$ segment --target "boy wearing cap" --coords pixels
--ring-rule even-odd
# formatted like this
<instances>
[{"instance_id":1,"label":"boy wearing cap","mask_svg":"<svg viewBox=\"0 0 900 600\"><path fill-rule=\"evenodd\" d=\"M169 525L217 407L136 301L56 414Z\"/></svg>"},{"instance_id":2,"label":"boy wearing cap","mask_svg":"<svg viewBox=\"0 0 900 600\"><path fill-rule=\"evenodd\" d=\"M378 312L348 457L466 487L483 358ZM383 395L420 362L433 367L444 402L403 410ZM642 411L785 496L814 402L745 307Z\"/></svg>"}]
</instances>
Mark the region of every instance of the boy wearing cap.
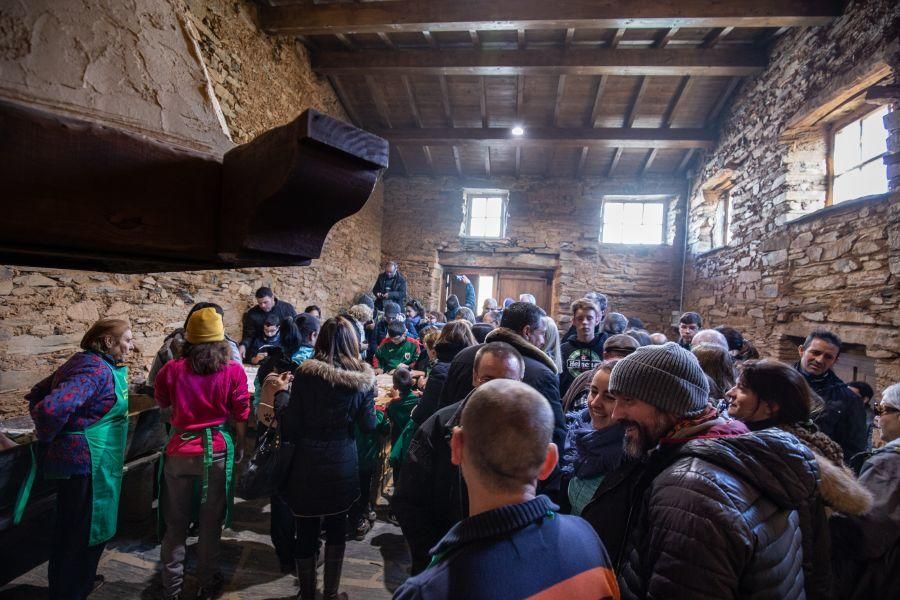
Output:
<instances>
[{"instance_id":1,"label":"boy wearing cap","mask_svg":"<svg viewBox=\"0 0 900 600\"><path fill-rule=\"evenodd\" d=\"M375 353L373 365L378 373L383 372L390 373L402 365L411 367L419 357L420 349L418 341L408 336L406 326L403 321L395 320L388 324L387 336L381 343Z\"/></svg>"},{"instance_id":2,"label":"boy wearing cap","mask_svg":"<svg viewBox=\"0 0 900 600\"><path fill-rule=\"evenodd\" d=\"M625 426L625 451L632 459L627 484L611 473L582 513L612 550L623 598L690 598L703 599L749 597L796 598L804 594L804 577L798 509L807 502L817 487L817 467L811 452L793 436L772 428L749 434L743 424L720 417L708 401L708 382L694 355L672 342L659 346L644 346L618 362L610 375L609 391L617 398L612 418Z\"/></svg>"},{"instance_id":3,"label":"boy wearing cap","mask_svg":"<svg viewBox=\"0 0 900 600\"><path fill-rule=\"evenodd\" d=\"M407 580L395 593L394 599L441 599L463 597L470 599L520 598L619 599L618 590L603 543L585 522L575 517L557 514L558 507L545 496L536 494L536 482L549 476L558 461L558 449L551 441L554 425L554 415L546 400L529 385L507 379L496 379L483 384L469 396L462 411L460 426L454 428L450 444L453 464L458 465L467 485L469 516L455 525L432 550L432 564L423 572Z\"/></svg>"}]
</instances>

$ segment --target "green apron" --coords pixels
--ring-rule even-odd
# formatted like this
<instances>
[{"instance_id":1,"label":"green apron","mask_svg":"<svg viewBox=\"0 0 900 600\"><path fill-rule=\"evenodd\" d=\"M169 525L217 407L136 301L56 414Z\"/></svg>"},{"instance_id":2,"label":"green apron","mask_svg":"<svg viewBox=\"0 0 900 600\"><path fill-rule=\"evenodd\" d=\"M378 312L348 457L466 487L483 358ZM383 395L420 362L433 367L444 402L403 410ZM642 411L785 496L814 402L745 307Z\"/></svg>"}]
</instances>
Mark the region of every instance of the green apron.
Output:
<instances>
[{"instance_id":1,"label":"green apron","mask_svg":"<svg viewBox=\"0 0 900 600\"><path fill-rule=\"evenodd\" d=\"M91 524L88 546L93 546L112 539L116 531L128 427L128 366L114 367L106 363L112 373L117 401L102 418L82 431L63 432L62 435L84 435L88 444L91 458L92 495ZM14 513L14 525L20 522L34 481L37 465L32 451L32 466L19 493Z\"/></svg>"},{"instance_id":2,"label":"green apron","mask_svg":"<svg viewBox=\"0 0 900 600\"><path fill-rule=\"evenodd\" d=\"M159 500L157 510L157 518L158 534L161 539L165 531L165 523L163 509L163 496L165 492L165 478L164 474L166 453L166 449L174 434L178 434L185 442L202 436L204 453L203 457L204 467L200 497L200 504L207 502L209 478L209 470L213 462L213 432L218 431L222 436L226 444L225 471L226 500L224 526L227 528L231 526L234 495L233 483L234 461L234 443L230 432L224 424L195 430L182 430L172 427L170 434L161 452L158 471Z\"/></svg>"}]
</instances>

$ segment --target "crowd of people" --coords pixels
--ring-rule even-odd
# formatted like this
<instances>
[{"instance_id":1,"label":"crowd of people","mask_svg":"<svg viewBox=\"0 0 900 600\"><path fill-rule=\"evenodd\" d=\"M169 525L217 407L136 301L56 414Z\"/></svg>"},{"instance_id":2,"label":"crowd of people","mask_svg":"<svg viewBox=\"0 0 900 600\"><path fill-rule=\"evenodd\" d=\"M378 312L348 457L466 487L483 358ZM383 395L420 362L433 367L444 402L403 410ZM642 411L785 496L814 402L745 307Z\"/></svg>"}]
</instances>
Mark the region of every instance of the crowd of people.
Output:
<instances>
[{"instance_id":1,"label":"crowd of people","mask_svg":"<svg viewBox=\"0 0 900 600\"><path fill-rule=\"evenodd\" d=\"M412 557L410 578L395 591L395 598L888 598L900 582L900 383L877 392L864 382L844 382L833 372L843 346L838 336L822 329L809 333L793 365L762 357L740 331L726 325L706 330L698 312L683 313L674 340L646 328L640 318L611 311L607 295L591 291L571 304L571 326L564 332L529 293L476 307L474 286L464 275L465 297L448 296L443 310L430 310L411 297L396 263L388 262L371 291L329 319L314 305L300 313L264 286L245 315L239 342L225 335L222 307L209 303L194 304L183 326L168 336L156 356L147 383L167 418L169 435L160 464L161 573L165 598L179 598L183 591L186 538L193 524L199 531L196 573L202 598L216 597L224 584L218 570L220 531L228 525L244 452L254 451L246 423L256 421L256 440L277 432L284 469L270 498L272 542L283 572L296 575L301 600L345 598L339 590L346 542L364 539L372 525L381 447L389 443L393 482L389 516L401 527ZM97 584L96 569L105 544L114 534L127 424L127 357L133 344L130 323L105 318L88 330L77 354L27 395L38 439L47 445L43 476L59 479L58 516L48 574L51 598L86 597ZM392 392L377 402L376 379L390 374ZM259 367L252 396L241 361Z\"/></svg>"}]
</instances>

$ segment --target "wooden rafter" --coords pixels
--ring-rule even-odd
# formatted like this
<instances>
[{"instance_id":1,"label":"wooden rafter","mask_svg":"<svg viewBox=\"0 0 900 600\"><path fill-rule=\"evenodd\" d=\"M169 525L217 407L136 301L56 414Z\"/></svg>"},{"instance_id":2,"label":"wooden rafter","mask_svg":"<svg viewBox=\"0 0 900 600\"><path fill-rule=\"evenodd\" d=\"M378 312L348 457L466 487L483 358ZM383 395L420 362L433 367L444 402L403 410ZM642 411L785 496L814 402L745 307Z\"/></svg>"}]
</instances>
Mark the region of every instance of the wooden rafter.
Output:
<instances>
[{"instance_id":1,"label":"wooden rafter","mask_svg":"<svg viewBox=\"0 0 900 600\"><path fill-rule=\"evenodd\" d=\"M338 33L335 36L344 48L350 51L354 51L356 49L356 45L348 38L346 34Z\"/></svg>"},{"instance_id":2,"label":"wooden rafter","mask_svg":"<svg viewBox=\"0 0 900 600\"><path fill-rule=\"evenodd\" d=\"M554 102L553 125L559 127L559 119L562 101L565 92L566 80L566 75L560 75L558 81L556 97Z\"/></svg>"},{"instance_id":3,"label":"wooden rafter","mask_svg":"<svg viewBox=\"0 0 900 600\"><path fill-rule=\"evenodd\" d=\"M331 76L328 79L338 98L345 111L351 120L352 123L358 126L361 126L362 122L359 115L354 108L339 77Z\"/></svg>"},{"instance_id":4,"label":"wooden rafter","mask_svg":"<svg viewBox=\"0 0 900 600\"><path fill-rule=\"evenodd\" d=\"M516 118L521 122L523 114L524 102L524 86L525 82L524 75L519 75L517 78L516 110Z\"/></svg>"},{"instance_id":5,"label":"wooden rafter","mask_svg":"<svg viewBox=\"0 0 900 600\"><path fill-rule=\"evenodd\" d=\"M485 77L480 77L480 112L482 127L487 128L488 126L487 99L487 89Z\"/></svg>"},{"instance_id":6,"label":"wooden rafter","mask_svg":"<svg viewBox=\"0 0 900 600\"><path fill-rule=\"evenodd\" d=\"M392 50L396 50L396 46L387 33L379 32L377 35L384 45L388 48Z\"/></svg>"},{"instance_id":7,"label":"wooden rafter","mask_svg":"<svg viewBox=\"0 0 900 600\"><path fill-rule=\"evenodd\" d=\"M392 149L394 150L395 156L394 164L396 164L401 170L404 176L409 176L410 173L405 160L402 153L400 146L392 145Z\"/></svg>"},{"instance_id":8,"label":"wooden rafter","mask_svg":"<svg viewBox=\"0 0 900 600\"><path fill-rule=\"evenodd\" d=\"M427 30L421 32L428 45L433 49L438 49L438 45L431 32Z\"/></svg>"},{"instance_id":9,"label":"wooden rafter","mask_svg":"<svg viewBox=\"0 0 900 600\"><path fill-rule=\"evenodd\" d=\"M579 156L575 174L576 178L582 177L585 164L589 153L590 147L584 146L581 150Z\"/></svg>"},{"instance_id":10,"label":"wooden rafter","mask_svg":"<svg viewBox=\"0 0 900 600\"><path fill-rule=\"evenodd\" d=\"M447 81L445 75L438 75L441 94L441 101L446 123L448 127L454 127L454 122L449 97L449 91Z\"/></svg>"},{"instance_id":11,"label":"wooden rafter","mask_svg":"<svg viewBox=\"0 0 900 600\"><path fill-rule=\"evenodd\" d=\"M474 48L477 49L480 47L480 39L476 30L472 29L468 31L470 38L470 40Z\"/></svg>"},{"instance_id":12,"label":"wooden rafter","mask_svg":"<svg viewBox=\"0 0 900 600\"><path fill-rule=\"evenodd\" d=\"M658 152L658 148L654 148L649 150L641 167L640 174L642 176L646 174L656 157Z\"/></svg>"},{"instance_id":13,"label":"wooden rafter","mask_svg":"<svg viewBox=\"0 0 900 600\"><path fill-rule=\"evenodd\" d=\"M515 150L515 176L518 178L521 172L521 153L522 147L518 145Z\"/></svg>"},{"instance_id":14,"label":"wooden rafter","mask_svg":"<svg viewBox=\"0 0 900 600\"><path fill-rule=\"evenodd\" d=\"M490 147L487 147L485 153L485 173L488 178L492 177L491 176L491 168L490 151Z\"/></svg>"},{"instance_id":15,"label":"wooden rafter","mask_svg":"<svg viewBox=\"0 0 900 600\"><path fill-rule=\"evenodd\" d=\"M458 147L454 146L452 148L452 153L456 170L458 176L462 176L462 170L460 156Z\"/></svg>"},{"instance_id":16,"label":"wooden rafter","mask_svg":"<svg viewBox=\"0 0 900 600\"><path fill-rule=\"evenodd\" d=\"M685 76L679 83L675 93L667 108L662 121L662 127L666 128L671 127L672 123L685 96L693 85L694 80L690 76Z\"/></svg>"},{"instance_id":17,"label":"wooden rafter","mask_svg":"<svg viewBox=\"0 0 900 600\"><path fill-rule=\"evenodd\" d=\"M573 147L654 148L710 148L716 139L715 130L693 129L613 128L529 128L524 136L514 136L506 126L493 128L393 129L377 130L373 132L394 144L442 146L473 146L512 147L518 146Z\"/></svg>"},{"instance_id":18,"label":"wooden rafter","mask_svg":"<svg viewBox=\"0 0 900 600\"><path fill-rule=\"evenodd\" d=\"M560 74L581 75L683 76L688 75L711 76L743 76L756 74L765 67L767 59L763 51L751 48L720 48L714 49L680 48L619 49L613 48L590 49L573 47L569 49L559 48L500 50L485 51L461 48L423 49L393 51L372 49L365 52L322 51L314 55L312 61L313 69L320 74L362 74L402 72L429 75L556 75Z\"/></svg>"},{"instance_id":19,"label":"wooden rafter","mask_svg":"<svg viewBox=\"0 0 900 600\"><path fill-rule=\"evenodd\" d=\"M648 79L647 77L641 77L636 94L632 100L625 118L624 127L631 128L636 120L637 112L640 102L644 95L647 87Z\"/></svg>"},{"instance_id":20,"label":"wooden rafter","mask_svg":"<svg viewBox=\"0 0 900 600\"><path fill-rule=\"evenodd\" d=\"M741 78L733 77L722 92L713 108L710 112L706 123L709 124L715 123L718 119L725 106L735 89L741 81Z\"/></svg>"},{"instance_id":21,"label":"wooden rafter","mask_svg":"<svg viewBox=\"0 0 900 600\"><path fill-rule=\"evenodd\" d=\"M423 152L425 156L427 165L428 165L430 173L434 175L434 167L432 154L429 146L425 145L423 148Z\"/></svg>"},{"instance_id":22,"label":"wooden rafter","mask_svg":"<svg viewBox=\"0 0 900 600\"><path fill-rule=\"evenodd\" d=\"M573 42L575 30L574 28L567 28L564 43L564 48L569 49Z\"/></svg>"},{"instance_id":23,"label":"wooden rafter","mask_svg":"<svg viewBox=\"0 0 900 600\"><path fill-rule=\"evenodd\" d=\"M517 29L517 45L519 49L525 49L526 45L526 33L524 28Z\"/></svg>"},{"instance_id":24,"label":"wooden rafter","mask_svg":"<svg viewBox=\"0 0 900 600\"><path fill-rule=\"evenodd\" d=\"M259 6L259 14L262 28L269 33L297 35L352 33L444 31L590 28L596 29L690 27L768 27L825 25L843 12L841 0L733 0L713 3L700 0L650 0L626 3L585 0L558 2L543 0L431 0L399 0L394 2L307 4L296 4L284 6Z\"/></svg>"},{"instance_id":25,"label":"wooden rafter","mask_svg":"<svg viewBox=\"0 0 900 600\"><path fill-rule=\"evenodd\" d=\"M379 118L387 129L392 129L393 126L389 116L389 110L387 102L384 96L382 88L375 82L374 77L367 75L365 79L369 92L374 101Z\"/></svg>"},{"instance_id":26,"label":"wooden rafter","mask_svg":"<svg viewBox=\"0 0 900 600\"><path fill-rule=\"evenodd\" d=\"M590 118L589 127L596 127L597 122L602 105L601 101L603 92L608 82L608 75L604 75L599 78L594 97Z\"/></svg>"},{"instance_id":27,"label":"wooden rafter","mask_svg":"<svg viewBox=\"0 0 900 600\"><path fill-rule=\"evenodd\" d=\"M401 78L406 94L409 106L410 112L417 127L422 128L422 123L416 100L415 94L409 78L408 76L404 75Z\"/></svg>"},{"instance_id":28,"label":"wooden rafter","mask_svg":"<svg viewBox=\"0 0 900 600\"><path fill-rule=\"evenodd\" d=\"M701 45L701 48L712 48L715 46L734 30L734 27L718 27L720 28L715 28L708 33Z\"/></svg>"},{"instance_id":29,"label":"wooden rafter","mask_svg":"<svg viewBox=\"0 0 900 600\"><path fill-rule=\"evenodd\" d=\"M686 168L695 154L696 150L695 148L691 148L686 150L685 154L676 170L677 173L683 172Z\"/></svg>"},{"instance_id":30,"label":"wooden rafter","mask_svg":"<svg viewBox=\"0 0 900 600\"><path fill-rule=\"evenodd\" d=\"M662 35L658 37L654 44L654 47L659 48L665 48L674 36L680 29L677 27L671 27L663 31Z\"/></svg>"},{"instance_id":31,"label":"wooden rafter","mask_svg":"<svg viewBox=\"0 0 900 600\"><path fill-rule=\"evenodd\" d=\"M616 147L614 153L607 171L607 177L611 177L622 156L623 150L621 147Z\"/></svg>"},{"instance_id":32,"label":"wooden rafter","mask_svg":"<svg viewBox=\"0 0 900 600\"><path fill-rule=\"evenodd\" d=\"M609 44L609 48L616 49L623 38L626 30L625 28L618 28L611 39Z\"/></svg>"}]
</instances>

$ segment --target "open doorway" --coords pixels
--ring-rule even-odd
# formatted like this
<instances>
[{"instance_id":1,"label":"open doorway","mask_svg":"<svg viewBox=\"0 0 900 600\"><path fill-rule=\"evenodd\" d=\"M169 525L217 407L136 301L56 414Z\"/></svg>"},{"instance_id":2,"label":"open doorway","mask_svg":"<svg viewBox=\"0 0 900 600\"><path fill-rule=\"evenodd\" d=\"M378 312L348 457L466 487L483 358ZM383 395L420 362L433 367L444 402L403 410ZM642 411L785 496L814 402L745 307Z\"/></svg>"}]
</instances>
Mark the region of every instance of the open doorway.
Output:
<instances>
[{"instance_id":1,"label":"open doorway","mask_svg":"<svg viewBox=\"0 0 900 600\"><path fill-rule=\"evenodd\" d=\"M535 296L536 303L549 313L552 296L553 271L529 269L509 269L458 267L444 265L444 284L442 288L441 307L445 307L446 299L450 294L456 294L462 304L465 299L465 283L458 279L458 275L466 275L475 289L476 301L475 313L479 315L485 298L495 298L501 307L505 297L509 297L517 301L520 294L529 293Z\"/></svg>"}]
</instances>

